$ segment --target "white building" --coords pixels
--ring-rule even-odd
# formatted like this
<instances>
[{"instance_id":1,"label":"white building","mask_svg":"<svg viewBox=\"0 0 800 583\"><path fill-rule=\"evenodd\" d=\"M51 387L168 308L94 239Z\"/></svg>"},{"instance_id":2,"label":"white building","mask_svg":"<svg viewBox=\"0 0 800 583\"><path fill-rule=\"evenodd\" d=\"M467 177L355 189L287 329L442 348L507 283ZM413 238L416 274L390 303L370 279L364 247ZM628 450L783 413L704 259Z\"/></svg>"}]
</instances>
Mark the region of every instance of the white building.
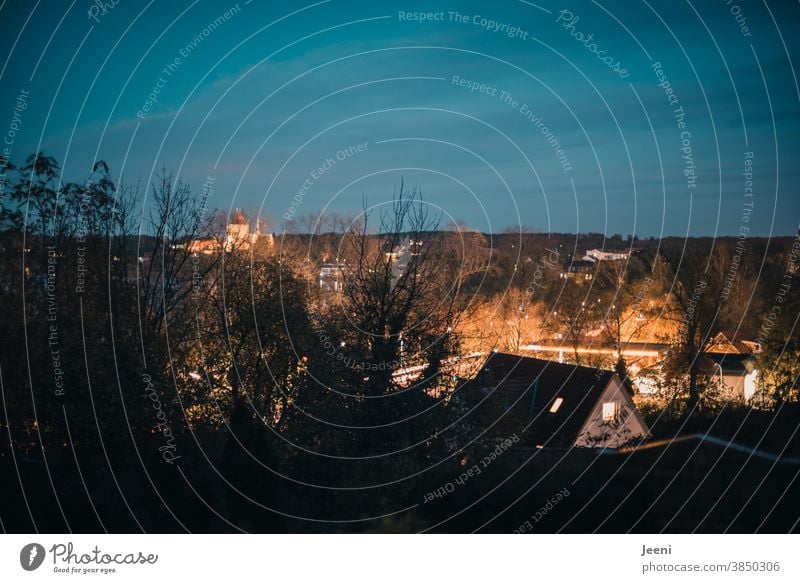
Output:
<instances>
[{"instance_id":1,"label":"white building","mask_svg":"<svg viewBox=\"0 0 800 583\"><path fill-rule=\"evenodd\" d=\"M399 245L390 251L384 253L387 261L392 263L393 280L397 280L401 277L412 260L421 253L424 242L420 240L414 240L407 236Z\"/></svg>"},{"instance_id":2,"label":"white building","mask_svg":"<svg viewBox=\"0 0 800 583\"><path fill-rule=\"evenodd\" d=\"M319 282L320 290L324 292L340 292L343 290L345 271L345 265L338 263L326 263L321 266L319 276Z\"/></svg>"},{"instance_id":3,"label":"white building","mask_svg":"<svg viewBox=\"0 0 800 583\"><path fill-rule=\"evenodd\" d=\"M728 397L734 399L743 399L748 402L755 393L757 388L756 384L758 377L758 367L756 359L752 355L737 353L716 353L712 352L705 355L712 361L714 381L716 379Z\"/></svg>"},{"instance_id":4,"label":"white building","mask_svg":"<svg viewBox=\"0 0 800 583\"><path fill-rule=\"evenodd\" d=\"M188 243L188 248L192 253L209 255L220 252L221 248L227 251L251 251L259 240L263 241L267 246L271 247L273 243L273 237L270 233L261 234L261 221L255 220L255 227L251 232L251 222L239 208L234 213L226 227L225 237L222 241L213 237L195 239Z\"/></svg>"},{"instance_id":5,"label":"white building","mask_svg":"<svg viewBox=\"0 0 800 583\"><path fill-rule=\"evenodd\" d=\"M631 252L630 250L614 251L605 251L597 249L593 249L585 252L585 254L582 260L587 261L616 261L628 259Z\"/></svg>"}]
</instances>

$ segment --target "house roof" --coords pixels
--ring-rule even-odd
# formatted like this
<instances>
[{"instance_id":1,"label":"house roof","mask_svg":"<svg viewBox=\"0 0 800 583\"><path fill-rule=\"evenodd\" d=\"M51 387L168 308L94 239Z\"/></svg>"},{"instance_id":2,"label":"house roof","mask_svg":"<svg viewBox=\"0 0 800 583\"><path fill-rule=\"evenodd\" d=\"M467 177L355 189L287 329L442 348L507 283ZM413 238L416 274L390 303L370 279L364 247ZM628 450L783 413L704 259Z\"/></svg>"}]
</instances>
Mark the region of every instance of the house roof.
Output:
<instances>
[{"instance_id":1,"label":"house roof","mask_svg":"<svg viewBox=\"0 0 800 583\"><path fill-rule=\"evenodd\" d=\"M752 354L754 341L748 339L746 335L741 331L729 330L721 330L712 341L708 352L727 353L737 352L745 354Z\"/></svg>"},{"instance_id":2,"label":"house roof","mask_svg":"<svg viewBox=\"0 0 800 583\"><path fill-rule=\"evenodd\" d=\"M471 404L476 407L476 413L486 426L496 423L493 427L500 436L508 436L515 433L529 445L570 445L575 442L582 427L601 395L613 377L614 372L503 353L493 353L487 359L475 378L465 387L470 395ZM558 397L564 399L555 413L549 412Z\"/></svg>"}]
</instances>

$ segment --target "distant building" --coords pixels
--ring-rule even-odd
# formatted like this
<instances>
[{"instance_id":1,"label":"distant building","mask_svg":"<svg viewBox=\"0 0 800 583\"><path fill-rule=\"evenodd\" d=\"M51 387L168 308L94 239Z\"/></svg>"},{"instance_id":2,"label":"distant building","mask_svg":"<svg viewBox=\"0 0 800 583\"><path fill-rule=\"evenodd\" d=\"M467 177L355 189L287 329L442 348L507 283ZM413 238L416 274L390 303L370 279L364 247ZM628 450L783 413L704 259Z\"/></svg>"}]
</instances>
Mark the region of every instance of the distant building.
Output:
<instances>
[{"instance_id":1,"label":"distant building","mask_svg":"<svg viewBox=\"0 0 800 583\"><path fill-rule=\"evenodd\" d=\"M758 361L751 352L721 351L710 350L703 356L712 366L710 373L712 382L716 381L722 390L722 397L726 400L734 400L743 399L748 402L756 392L759 375ZM660 392L664 379L663 362L656 366L640 370L633 374L632 380L639 393L643 395L656 395Z\"/></svg>"},{"instance_id":2,"label":"distant building","mask_svg":"<svg viewBox=\"0 0 800 583\"><path fill-rule=\"evenodd\" d=\"M734 331L721 331L713 338L706 352L719 353L746 354L759 354L761 350L760 344L754 340L749 340L741 339L739 334Z\"/></svg>"},{"instance_id":3,"label":"distant building","mask_svg":"<svg viewBox=\"0 0 800 583\"><path fill-rule=\"evenodd\" d=\"M630 249L618 251L607 251L596 249L586 251L582 259L586 261L618 261L628 259L631 253Z\"/></svg>"},{"instance_id":4,"label":"distant building","mask_svg":"<svg viewBox=\"0 0 800 583\"><path fill-rule=\"evenodd\" d=\"M209 255L218 252L220 247L219 242L214 238L203 238L193 240L188 243L188 248L191 253L196 254L202 254Z\"/></svg>"},{"instance_id":5,"label":"distant building","mask_svg":"<svg viewBox=\"0 0 800 583\"><path fill-rule=\"evenodd\" d=\"M760 344L756 340L742 339L741 334L736 331L721 331L715 336L706 352L706 356L712 361L714 368L714 374L718 379L728 398L737 399L741 398L747 401L755 394L758 377L758 363L755 355L761 352Z\"/></svg>"},{"instance_id":6,"label":"distant building","mask_svg":"<svg viewBox=\"0 0 800 583\"><path fill-rule=\"evenodd\" d=\"M321 266L319 276L319 282L320 290L324 292L342 292L344 284L345 265L338 263L326 263Z\"/></svg>"},{"instance_id":7,"label":"distant building","mask_svg":"<svg viewBox=\"0 0 800 583\"><path fill-rule=\"evenodd\" d=\"M593 276L596 266L594 261L582 260L573 260L564 265L560 274L560 278L565 279L574 279L577 281L588 281L593 279Z\"/></svg>"},{"instance_id":8,"label":"distant building","mask_svg":"<svg viewBox=\"0 0 800 583\"><path fill-rule=\"evenodd\" d=\"M223 248L228 251L252 251L259 243L272 246L272 235L268 233L262 235L260 221L256 220L253 228L251 231L251 222L241 209L236 209L229 222L226 226L225 238L222 242L213 237L201 238L190 241L187 246L192 253L207 254L217 253Z\"/></svg>"},{"instance_id":9,"label":"distant building","mask_svg":"<svg viewBox=\"0 0 800 583\"><path fill-rule=\"evenodd\" d=\"M618 375L614 372L501 353L492 353L472 381L462 388L476 418L485 424L492 437L506 438L515 435L519 436L522 444L538 447L618 447L634 440L649 437L650 432Z\"/></svg>"},{"instance_id":10,"label":"distant building","mask_svg":"<svg viewBox=\"0 0 800 583\"><path fill-rule=\"evenodd\" d=\"M630 249L625 250L607 251L596 249L592 249L586 251L580 259L572 259L564 265L560 275L561 279L574 279L577 281L588 281L593 279L593 276L599 262L610 261L621 261L629 258L631 253Z\"/></svg>"},{"instance_id":11,"label":"distant building","mask_svg":"<svg viewBox=\"0 0 800 583\"><path fill-rule=\"evenodd\" d=\"M759 371L757 361L754 357L748 354L732 353L707 353L706 355L711 361L714 367L713 378L719 381L728 398L749 400L755 394Z\"/></svg>"},{"instance_id":12,"label":"distant building","mask_svg":"<svg viewBox=\"0 0 800 583\"><path fill-rule=\"evenodd\" d=\"M251 241L250 226L248 221L241 209L237 209L226 227L226 232L225 245L226 249L242 248L246 246L249 248Z\"/></svg>"},{"instance_id":13,"label":"distant building","mask_svg":"<svg viewBox=\"0 0 800 583\"><path fill-rule=\"evenodd\" d=\"M403 274L408 265L414 257L420 255L424 242L420 240L414 240L409 237L405 237L398 246L385 252L386 261L392 263L392 269L394 280L399 279Z\"/></svg>"}]
</instances>

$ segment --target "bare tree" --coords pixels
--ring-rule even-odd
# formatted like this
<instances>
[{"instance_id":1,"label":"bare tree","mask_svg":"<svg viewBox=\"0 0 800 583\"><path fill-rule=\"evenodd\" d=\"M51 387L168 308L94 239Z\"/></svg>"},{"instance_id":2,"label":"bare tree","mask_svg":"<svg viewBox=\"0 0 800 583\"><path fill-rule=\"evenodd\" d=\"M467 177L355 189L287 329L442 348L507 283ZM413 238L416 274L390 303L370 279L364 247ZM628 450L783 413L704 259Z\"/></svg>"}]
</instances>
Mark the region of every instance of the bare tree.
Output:
<instances>
[{"instance_id":1,"label":"bare tree","mask_svg":"<svg viewBox=\"0 0 800 583\"><path fill-rule=\"evenodd\" d=\"M152 190L153 199L149 208L147 224L150 246L149 251L139 254L140 259L137 270L140 306L152 334L159 334L169 323L169 316L188 299L193 290L193 281L203 280L212 273L220 255L216 254L207 255L201 260L191 260L196 256L192 249L192 242L212 235L213 214L206 212L202 203L192 194L190 186L180 181L176 182L173 177L163 170Z\"/></svg>"},{"instance_id":2,"label":"bare tree","mask_svg":"<svg viewBox=\"0 0 800 583\"><path fill-rule=\"evenodd\" d=\"M555 333L572 348L575 362L577 364L581 364L582 360L580 349L586 339L587 334L601 324L602 319L596 298L592 296L590 286L579 284L569 278L558 292L558 297L546 321L545 325L548 330Z\"/></svg>"},{"instance_id":3,"label":"bare tree","mask_svg":"<svg viewBox=\"0 0 800 583\"><path fill-rule=\"evenodd\" d=\"M447 305L443 306L443 274L445 270L445 258L439 237L433 236L441 217L431 215L429 206L424 203L419 190L406 191L402 184L388 208L380 212L378 232L370 232L372 212L365 207L362 221L353 224L345 240L344 251L348 270L343 293L347 301L346 307L357 330L367 337L361 341L368 347L366 358L372 369L370 373L369 392L384 393L392 387L392 372L405 363L421 359L419 353L435 336L447 333L446 316L442 317L440 309L448 310Z\"/></svg>"},{"instance_id":4,"label":"bare tree","mask_svg":"<svg viewBox=\"0 0 800 583\"><path fill-rule=\"evenodd\" d=\"M680 329L667 362L667 368L671 374L685 373L688 377L688 405L691 411L700 403L702 397L703 381L708 365L705 355L711 343L726 321L727 280L736 274L730 251L721 241L714 241L707 244L700 243L694 244L692 249L684 253L683 249L665 252L667 261L672 268L674 276L671 292L674 305L666 316L679 324Z\"/></svg>"},{"instance_id":5,"label":"bare tree","mask_svg":"<svg viewBox=\"0 0 800 583\"><path fill-rule=\"evenodd\" d=\"M634 279L629 272L629 260L619 260L615 261L604 261L597 271L597 283L603 291L604 303L601 314L603 333L607 342L614 350L616 359L615 370L630 391L632 387L628 374L628 363L624 356L624 349L626 344L637 337L650 324L653 314L647 300L655 290L655 282L648 276L639 280Z\"/></svg>"}]
</instances>

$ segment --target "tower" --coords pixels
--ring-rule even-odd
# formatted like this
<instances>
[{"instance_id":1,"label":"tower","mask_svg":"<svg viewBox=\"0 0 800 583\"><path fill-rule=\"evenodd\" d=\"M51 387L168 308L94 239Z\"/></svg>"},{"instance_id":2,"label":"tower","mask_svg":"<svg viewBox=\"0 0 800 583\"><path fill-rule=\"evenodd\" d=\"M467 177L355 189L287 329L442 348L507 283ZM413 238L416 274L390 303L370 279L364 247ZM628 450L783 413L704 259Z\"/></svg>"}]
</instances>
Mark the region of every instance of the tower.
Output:
<instances>
[{"instance_id":1,"label":"tower","mask_svg":"<svg viewBox=\"0 0 800 583\"><path fill-rule=\"evenodd\" d=\"M245 215L240 209L237 208L226 228L226 239L225 243L226 249L230 249L249 248L251 241L249 224Z\"/></svg>"}]
</instances>

